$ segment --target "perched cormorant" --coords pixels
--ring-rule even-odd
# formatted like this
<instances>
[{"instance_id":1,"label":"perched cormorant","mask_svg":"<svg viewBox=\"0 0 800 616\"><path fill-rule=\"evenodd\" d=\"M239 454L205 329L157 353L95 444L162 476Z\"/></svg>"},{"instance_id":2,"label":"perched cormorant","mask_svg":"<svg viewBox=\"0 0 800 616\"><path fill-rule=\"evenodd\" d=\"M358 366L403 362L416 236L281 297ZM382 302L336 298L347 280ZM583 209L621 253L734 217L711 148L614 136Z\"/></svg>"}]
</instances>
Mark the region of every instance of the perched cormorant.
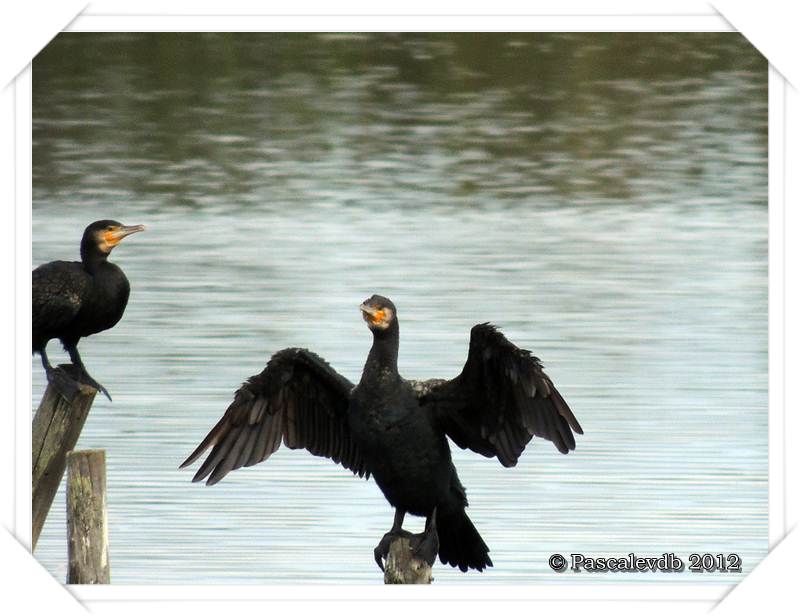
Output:
<instances>
[{"instance_id":1,"label":"perched cormorant","mask_svg":"<svg viewBox=\"0 0 800 616\"><path fill-rule=\"evenodd\" d=\"M38 266L32 273L32 350L39 353L49 382L53 383L66 398L72 399L77 385L50 364L45 350L48 340L59 338L77 371L78 381L88 384L102 392L111 400L108 390L90 376L82 362L77 346L79 339L113 327L122 317L129 297L130 285L122 270L108 260L109 253L126 236L145 229L143 225L125 226L115 220L99 220L86 227L80 245L81 262L54 261Z\"/></svg>"},{"instance_id":2,"label":"perched cormorant","mask_svg":"<svg viewBox=\"0 0 800 616\"><path fill-rule=\"evenodd\" d=\"M467 497L451 459L448 436L458 445L488 457L497 457L503 466L512 467L533 435L550 440L562 454L575 449L573 431L583 434L580 425L535 356L511 343L493 326L485 322L472 328L467 361L460 375L450 380L408 381L398 374L399 327L396 308L388 298L374 295L359 306L374 338L359 384L354 386L313 352L295 347L276 352L262 372L249 378L236 393L227 411L180 468L191 464L213 444L213 449L193 478L214 485L232 470L262 462L278 449L282 440L291 449L304 447L314 455L330 458L360 476L372 476L395 511L393 527L375 548L375 558L381 569L393 537L410 535L401 529L405 513L426 517L426 530L420 535L411 536L414 553L432 564L437 552L442 562L464 570L492 567L489 550L465 512Z\"/></svg>"}]
</instances>

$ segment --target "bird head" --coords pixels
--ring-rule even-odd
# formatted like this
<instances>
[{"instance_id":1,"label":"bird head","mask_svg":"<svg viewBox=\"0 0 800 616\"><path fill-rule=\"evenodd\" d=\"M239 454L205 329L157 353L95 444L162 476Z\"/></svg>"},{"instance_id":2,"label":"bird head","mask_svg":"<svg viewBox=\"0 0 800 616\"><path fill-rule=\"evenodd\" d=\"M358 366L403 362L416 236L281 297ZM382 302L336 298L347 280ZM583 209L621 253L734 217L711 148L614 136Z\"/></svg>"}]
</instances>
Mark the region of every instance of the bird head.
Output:
<instances>
[{"instance_id":1,"label":"bird head","mask_svg":"<svg viewBox=\"0 0 800 616\"><path fill-rule=\"evenodd\" d=\"M392 301L385 297L377 295L373 295L363 302L360 307L362 315L368 326L374 332L380 332L389 329L392 324L396 322L396 309Z\"/></svg>"},{"instance_id":2,"label":"bird head","mask_svg":"<svg viewBox=\"0 0 800 616\"><path fill-rule=\"evenodd\" d=\"M144 225L125 226L118 222L113 220L100 220L92 223L85 229L83 240L84 243L88 242L94 245L98 251L107 255L123 239L129 235L144 230Z\"/></svg>"}]
</instances>

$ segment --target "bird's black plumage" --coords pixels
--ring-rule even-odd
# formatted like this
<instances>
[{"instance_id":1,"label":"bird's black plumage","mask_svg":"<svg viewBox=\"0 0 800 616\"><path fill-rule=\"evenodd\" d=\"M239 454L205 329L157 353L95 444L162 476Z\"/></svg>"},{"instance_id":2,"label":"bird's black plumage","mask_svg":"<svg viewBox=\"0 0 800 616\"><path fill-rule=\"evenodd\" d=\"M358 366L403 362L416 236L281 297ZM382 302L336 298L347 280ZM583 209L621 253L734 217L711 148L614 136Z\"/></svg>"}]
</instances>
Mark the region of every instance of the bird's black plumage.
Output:
<instances>
[{"instance_id":1,"label":"bird's black plumage","mask_svg":"<svg viewBox=\"0 0 800 616\"><path fill-rule=\"evenodd\" d=\"M32 271L32 351L40 353L49 381L54 379L55 369L50 364L45 350L49 340L56 338L61 341L78 373L78 379L91 385L110 397L105 388L88 375L77 349L79 339L112 328L122 317L129 297L130 285L123 271L107 259L111 251L126 235L145 229L140 225L127 227L114 220L102 220L91 223L85 230L80 245L81 262L54 261L41 265Z\"/></svg>"},{"instance_id":2,"label":"bird's black plumage","mask_svg":"<svg viewBox=\"0 0 800 616\"><path fill-rule=\"evenodd\" d=\"M337 373L317 355L304 349L288 348L275 354L261 373L253 376L240 388L223 416L196 449L181 466L188 466L213 444L213 450L192 479L198 481L208 478L208 486L216 483L232 470L268 459L279 447L282 440L290 449L305 448L315 455L329 458L360 476L369 476L363 459L351 435L347 421L350 393L354 385Z\"/></svg>"},{"instance_id":3,"label":"bird's black plumage","mask_svg":"<svg viewBox=\"0 0 800 616\"><path fill-rule=\"evenodd\" d=\"M372 476L396 512L394 525L376 549L378 563L388 547L387 539L402 533L402 522L406 512L427 518L424 544L444 562L465 571L469 568L480 570L492 565L489 550L465 513L467 498L451 458L448 436L459 446L499 460L504 466L513 466L534 434L552 441L563 454L576 447L572 431L582 434L582 429L536 357L512 344L491 324L480 324L472 328L468 358L460 375L450 380L408 381L398 373L399 325L394 304L385 297L373 296L360 307L373 334L373 343L359 383L355 387L315 354L303 349L286 349L275 354L261 373L250 378L238 391L224 415L181 467L191 464L213 445L211 452L193 478L215 484L233 469L258 463L276 451L282 441L290 448L304 447L313 454L333 459L359 476ZM437 535L434 541L425 543L430 533Z\"/></svg>"}]
</instances>

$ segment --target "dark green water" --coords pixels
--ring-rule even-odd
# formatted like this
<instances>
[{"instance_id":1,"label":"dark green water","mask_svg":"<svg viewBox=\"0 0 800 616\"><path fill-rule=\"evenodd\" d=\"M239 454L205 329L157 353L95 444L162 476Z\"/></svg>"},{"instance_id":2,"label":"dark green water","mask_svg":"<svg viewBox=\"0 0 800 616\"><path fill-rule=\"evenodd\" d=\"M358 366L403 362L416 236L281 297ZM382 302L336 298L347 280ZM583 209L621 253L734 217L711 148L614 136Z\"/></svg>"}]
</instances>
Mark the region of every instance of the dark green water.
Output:
<instances>
[{"instance_id":1,"label":"dark green water","mask_svg":"<svg viewBox=\"0 0 800 616\"><path fill-rule=\"evenodd\" d=\"M551 444L534 439L514 470L460 449L453 454L470 498L470 515L493 552L494 570L468 576L437 566L436 583L574 581L575 576L551 573L546 560L552 552L645 555L738 552L747 573L767 549L767 63L736 34L281 35L269 34L62 34L35 59L33 71L33 263L75 257L83 226L100 217L149 226L113 252L133 284L129 308L118 327L80 343L86 365L115 397L96 401L78 446L107 449L112 580L116 583L193 583L380 582L370 550L391 524L392 513L375 485L303 452L282 450L264 464L234 473L213 489L194 484L176 467L221 415L238 385L284 346L311 347L351 380L357 380L371 340L356 306L375 291L394 299L402 322L400 369L407 378L449 377L461 370L471 325L491 319L515 342L539 355L586 430L575 453L562 457ZM35 555L61 580L66 575L63 494L57 498ZM581 576L586 583L647 581L730 582L739 576L685 573ZM45 386L35 357L33 404ZM52 342L53 360L64 358Z\"/></svg>"}]
</instances>

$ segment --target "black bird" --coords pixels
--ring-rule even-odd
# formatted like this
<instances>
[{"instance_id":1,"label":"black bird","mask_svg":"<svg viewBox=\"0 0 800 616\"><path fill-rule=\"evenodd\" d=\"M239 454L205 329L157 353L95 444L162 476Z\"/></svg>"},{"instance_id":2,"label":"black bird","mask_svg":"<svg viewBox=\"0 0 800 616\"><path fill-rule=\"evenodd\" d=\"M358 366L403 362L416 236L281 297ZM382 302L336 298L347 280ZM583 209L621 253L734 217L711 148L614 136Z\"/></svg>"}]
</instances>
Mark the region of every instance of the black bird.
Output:
<instances>
[{"instance_id":1,"label":"black bird","mask_svg":"<svg viewBox=\"0 0 800 616\"><path fill-rule=\"evenodd\" d=\"M115 220L99 220L86 227L80 245L81 262L54 261L38 266L32 273L32 350L39 353L48 378L67 399L73 398L77 385L50 364L45 350L48 340L59 338L77 371L78 381L91 385L111 399L107 390L89 375L81 359L77 346L79 339L113 327L122 317L129 297L130 285L123 271L116 265L108 261L109 252L126 236L145 229L143 225L125 226Z\"/></svg>"},{"instance_id":2,"label":"black bird","mask_svg":"<svg viewBox=\"0 0 800 616\"><path fill-rule=\"evenodd\" d=\"M488 457L497 457L503 466L512 467L533 435L551 440L562 454L575 449L573 431L583 434L580 425L535 356L511 343L493 326L487 323L472 327L468 358L460 375L450 380L408 381L398 374L399 325L395 305L389 299L374 294L359 307L373 334L373 343L358 386L354 386L313 352L295 347L274 354L262 372L249 378L236 393L224 415L180 468L192 463L213 445L212 451L192 479L214 485L232 470L262 462L278 449L282 440L291 449L304 447L314 455L330 458L362 478L372 476L395 511L394 525L374 550L380 569L393 537L410 535L401 528L406 513L426 517L426 531L411 542L416 555L432 564L437 552L442 562L464 570L492 567L489 550L465 512L467 497L451 459L448 436L458 445Z\"/></svg>"}]
</instances>

